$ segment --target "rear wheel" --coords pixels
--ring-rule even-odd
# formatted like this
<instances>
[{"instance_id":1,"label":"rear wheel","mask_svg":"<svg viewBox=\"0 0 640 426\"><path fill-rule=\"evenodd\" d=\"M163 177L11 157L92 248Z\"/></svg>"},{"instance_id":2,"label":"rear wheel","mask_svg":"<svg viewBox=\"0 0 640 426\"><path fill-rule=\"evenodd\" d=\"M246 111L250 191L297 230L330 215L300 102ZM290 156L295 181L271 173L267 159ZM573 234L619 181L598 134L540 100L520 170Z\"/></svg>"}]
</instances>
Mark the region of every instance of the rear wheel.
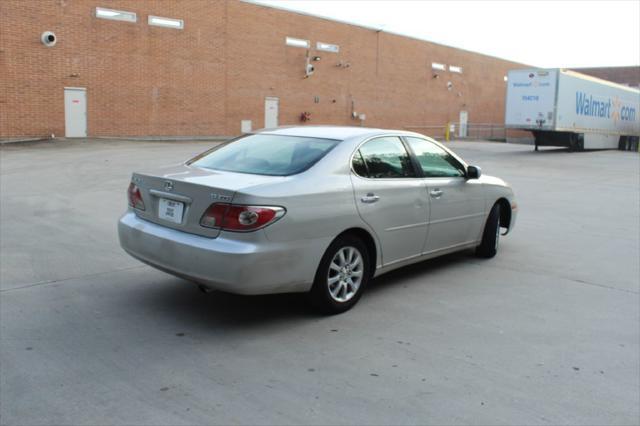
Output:
<instances>
[{"instance_id":1,"label":"rear wheel","mask_svg":"<svg viewBox=\"0 0 640 426\"><path fill-rule=\"evenodd\" d=\"M309 294L312 304L325 314L336 314L346 311L356 304L370 278L370 263L368 251L364 243L359 239L351 235L345 235L339 237L329 246L322 259L317 270L313 286Z\"/></svg>"},{"instance_id":2,"label":"rear wheel","mask_svg":"<svg viewBox=\"0 0 640 426\"><path fill-rule=\"evenodd\" d=\"M481 257L487 258L491 258L495 256L498 250L500 233L500 205L495 203L487 219L484 230L481 243L476 249L476 254Z\"/></svg>"},{"instance_id":3,"label":"rear wheel","mask_svg":"<svg viewBox=\"0 0 640 426\"><path fill-rule=\"evenodd\" d=\"M584 136L583 134L579 134L571 133L569 136L569 151L572 152L579 151L583 151L584 149Z\"/></svg>"},{"instance_id":4,"label":"rear wheel","mask_svg":"<svg viewBox=\"0 0 640 426\"><path fill-rule=\"evenodd\" d=\"M627 148L627 137L625 136L620 136L619 140L619 144L618 149L621 150L626 150Z\"/></svg>"},{"instance_id":5,"label":"rear wheel","mask_svg":"<svg viewBox=\"0 0 640 426\"><path fill-rule=\"evenodd\" d=\"M577 138L575 134L570 134L569 137L569 144L568 148L570 152L574 152L576 151L578 146L578 142Z\"/></svg>"}]
</instances>

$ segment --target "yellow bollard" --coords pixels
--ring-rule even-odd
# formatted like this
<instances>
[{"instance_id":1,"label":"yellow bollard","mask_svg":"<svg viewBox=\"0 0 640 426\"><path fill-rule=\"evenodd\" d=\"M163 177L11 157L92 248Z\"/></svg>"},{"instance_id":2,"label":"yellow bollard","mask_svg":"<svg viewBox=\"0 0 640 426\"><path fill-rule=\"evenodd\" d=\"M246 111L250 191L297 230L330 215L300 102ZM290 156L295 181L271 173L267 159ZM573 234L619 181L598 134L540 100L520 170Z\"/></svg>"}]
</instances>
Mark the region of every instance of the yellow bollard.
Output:
<instances>
[{"instance_id":1,"label":"yellow bollard","mask_svg":"<svg viewBox=\"0 0 640 426\"><path fill-rule=\"evenodd\" d=\"M445 133L445 141L447 141L447 143L450 139L450 124L448 123L446 124Z\"/></svg>"}]
</instances>

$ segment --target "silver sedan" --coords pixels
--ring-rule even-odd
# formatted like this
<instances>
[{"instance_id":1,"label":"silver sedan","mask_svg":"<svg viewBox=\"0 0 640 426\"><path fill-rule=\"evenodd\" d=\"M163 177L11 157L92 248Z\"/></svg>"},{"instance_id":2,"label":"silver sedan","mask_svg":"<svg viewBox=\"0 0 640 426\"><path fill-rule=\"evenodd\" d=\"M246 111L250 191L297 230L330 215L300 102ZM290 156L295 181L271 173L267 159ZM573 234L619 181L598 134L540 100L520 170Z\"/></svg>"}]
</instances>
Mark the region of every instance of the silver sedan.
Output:
<instances>
[{"instance_id":1,"label":"silver sedan","mask_svg":"<svg viewBox=\"0 0 640 426\"><path fill-rule=\"evenodd\" d=\"M128 191L129 208L119 221L118 229L121 246L132 256L158 269L198 283L203 287L241 294L307 292L312 302L325 313L337 313L347 310L357 302L370 279L393 269L448 253L473 248L480 257L493 257L498 249L499 238L515 226L517 207L512 189L501 179L482 175L479 167L468 165L454 153L434 140L417 133L366 128L306 126L273 129L243 136L218 146L184 163L145 172L134 172Z\"/></svg>"}]
</instances>

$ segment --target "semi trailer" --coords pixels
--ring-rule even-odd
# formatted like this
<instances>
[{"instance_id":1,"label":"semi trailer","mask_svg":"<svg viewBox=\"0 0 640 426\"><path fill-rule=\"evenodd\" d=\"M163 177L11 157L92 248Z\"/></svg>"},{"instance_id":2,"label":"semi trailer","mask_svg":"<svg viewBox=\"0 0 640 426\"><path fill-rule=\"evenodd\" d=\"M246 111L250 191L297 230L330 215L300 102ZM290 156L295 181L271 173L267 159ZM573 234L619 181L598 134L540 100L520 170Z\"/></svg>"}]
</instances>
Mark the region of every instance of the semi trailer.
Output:
<instances>
[{"instance_id":1,"label":"semi trailer","mask_svg":"<svg viewBox=\"0 0 640 426\"><path fill-rule=\"evenodd\" d=\"M506 97L505 128L531 131L537 151L540 146L565 146L571 150L624 148L633 145L637 148L640 134L640 90L565 69L521 69L509 71L507 77L508 87Z\"/></svg>"}]
</instances>

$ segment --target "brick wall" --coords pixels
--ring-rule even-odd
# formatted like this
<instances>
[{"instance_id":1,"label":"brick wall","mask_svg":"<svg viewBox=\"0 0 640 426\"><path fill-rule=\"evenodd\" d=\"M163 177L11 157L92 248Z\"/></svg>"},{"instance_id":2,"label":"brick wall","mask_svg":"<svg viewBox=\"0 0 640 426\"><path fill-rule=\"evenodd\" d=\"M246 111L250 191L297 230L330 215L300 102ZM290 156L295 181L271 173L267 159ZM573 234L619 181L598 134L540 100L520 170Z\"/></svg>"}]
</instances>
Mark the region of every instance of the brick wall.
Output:
<instances>
[{"instance_id":1,"label":"brick wall","mask_svg":"<svg viewBox=\"0 0 640 426\"><path fill-rule=\"evenodd\" d=\"M182 0L178 2L158 0L41 0L37 1L1 0L0 11L0 138L64 135L64 87L85 87L87 91L88 132L89 136L163 136L238 135L242 119L252 120L254 129L264 126L264 100L267 95L279 98L279 125L298 124L301 111L311 112L312 124L360 125L351 116L352 109L366 115L365 126L395 127L439 125L457 120L460 110L469 111L469 122L503 123L506 71L523 65L466 51L324 19L237 1ZM320 56L314 75L304 79L306 49L284 46L286 36L311 40L313 49L317 41L340 45L340 53L310 51L311 56ZM137 24L95 18L95 6L136 12ZM148 14L183 19L186 28L178 30L147 25ZM47 29L56 32L59 42L50 49L40 44L39 35ZM463 74L439 71L434 79L431 62L462 66Z\"/></svg>"},{"instance_id":2,"label":"brick wall","mask_svg":"<svg viewBox=\"0 0 640 426\"><path fill-rule=\"evenodd\" d=\"M624 67L607 67L585 68L574 68L572 70L595 77L614 82L632 87L640 87L640 66L630 66Z\"/></svg>"}]
</instances>

